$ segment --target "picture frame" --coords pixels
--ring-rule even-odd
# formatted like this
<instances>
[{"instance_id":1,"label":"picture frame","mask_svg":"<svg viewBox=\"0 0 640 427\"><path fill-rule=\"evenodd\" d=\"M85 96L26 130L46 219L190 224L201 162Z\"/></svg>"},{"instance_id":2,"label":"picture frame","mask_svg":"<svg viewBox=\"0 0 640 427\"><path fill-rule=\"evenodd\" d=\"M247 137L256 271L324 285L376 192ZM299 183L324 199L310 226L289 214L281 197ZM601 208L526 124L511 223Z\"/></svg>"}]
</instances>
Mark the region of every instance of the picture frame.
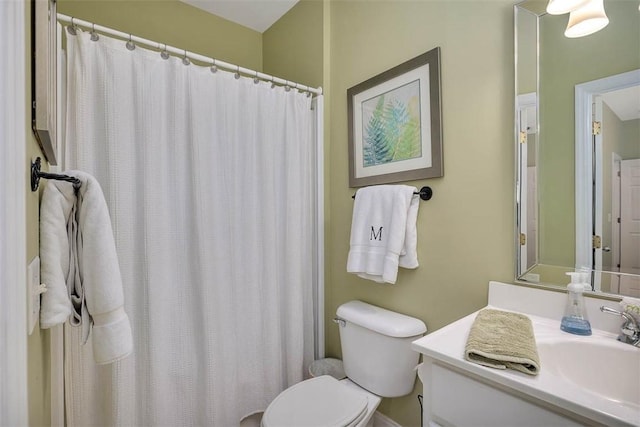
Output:
<instances>
[{"instance_id":1,"label":"picture frame","mask_svg":"<svg viewBox=\"0 0 640 427\"><path fill-rule=\"evenodd\" d=\"M440 47L431 50L348 89L347 93L348 119L349 187L358 187L430 178L443 177L441 92L440 71Z\"/></svg>"}]
</instances>

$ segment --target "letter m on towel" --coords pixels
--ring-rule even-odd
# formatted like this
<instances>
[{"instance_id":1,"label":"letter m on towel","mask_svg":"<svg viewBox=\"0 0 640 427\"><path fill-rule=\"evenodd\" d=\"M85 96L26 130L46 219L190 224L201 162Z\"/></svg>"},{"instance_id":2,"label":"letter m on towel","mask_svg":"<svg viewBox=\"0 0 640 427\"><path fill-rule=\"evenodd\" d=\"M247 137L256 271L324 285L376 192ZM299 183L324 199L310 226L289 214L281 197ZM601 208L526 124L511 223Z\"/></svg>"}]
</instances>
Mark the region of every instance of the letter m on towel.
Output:
<instances>
[{"instance_id":1,"label":"letter m on towel","mask_svg":"<svg viewBox=\"0 0 640 427\"><path fill-rule=\"evenodd\" d=\"M371 228L370 241L373 240L377 240L382 241L382 232L383 228L382 225L379 229L377 235L373 225Z\"/></svg>"}]
</instances>

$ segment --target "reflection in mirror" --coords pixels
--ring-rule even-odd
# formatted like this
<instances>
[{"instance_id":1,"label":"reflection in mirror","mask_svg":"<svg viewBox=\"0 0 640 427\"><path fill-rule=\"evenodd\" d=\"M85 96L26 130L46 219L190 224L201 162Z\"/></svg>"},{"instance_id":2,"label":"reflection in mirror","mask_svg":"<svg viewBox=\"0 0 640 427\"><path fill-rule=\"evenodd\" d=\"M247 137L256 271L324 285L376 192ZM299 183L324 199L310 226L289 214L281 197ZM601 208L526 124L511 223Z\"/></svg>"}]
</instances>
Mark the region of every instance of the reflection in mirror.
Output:
<instances>
[{"instance_id":1,"label":"reflection in mirror","mask_svg":"<svg viewBox=\"0 0 640 427\"><path fill-rule=\"evenodd\" d=\"M640 224L625 220L623 210L633 209L640 205L640 187L624 187L624 179L616 180L617 168L632 163L626 161L640 158L640 120L636 118L622 118L609 98L617 95L617 90L635 85L629 82L603 86L601 81L612 76L624 75L640 69L640 13L637 0L605 0L604 4L610 23L605 29L585 37L570 40L564 36L568 15L549 15L545 12L547 1L529 0L518 4L514 7L516 60L516 148L517 280L550 285L567 285L565 272L577 270L592 271L592 289L608 293L640 296ZM592 135L592 114L601 114L599 135ZM628 142L607 142L616 135L627 135ZM636 92L630 96L640 103L640 95ZM579 102L589 106L578 105L579 92L585 97ZM626 225L638 227L627 233Z\"/></svg>"},{"instance_id":2,"label":"reflection in mirror","mask_svg":"<svg viewBox=\"0 0 640 427\"><path fill-rule=\"evenodd\" d=\"M576 267L584 269L594 268L592 284L595 290L640 297L640 183L640 69L576 85L576 233ZM603 274L602 271L619 272L623 274ZM590 128L591 132L581 130ZM591 165L590 169L582 165Z\"/></svg>"}]
</instances>

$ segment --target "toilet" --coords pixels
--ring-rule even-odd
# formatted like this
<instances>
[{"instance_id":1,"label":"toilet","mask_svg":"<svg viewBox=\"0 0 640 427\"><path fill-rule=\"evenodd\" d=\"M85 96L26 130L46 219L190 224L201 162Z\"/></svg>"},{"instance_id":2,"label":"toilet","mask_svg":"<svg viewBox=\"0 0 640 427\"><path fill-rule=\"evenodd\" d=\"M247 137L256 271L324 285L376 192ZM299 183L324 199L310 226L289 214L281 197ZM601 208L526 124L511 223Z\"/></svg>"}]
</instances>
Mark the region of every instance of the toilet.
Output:
<instances>
[{"instance_id":1,"label":"toilet","mask_svg":"<svg viewBox=\"0 0 640 427\"><path fill-rule=\"evenodd\" d=\"M345 303L338 308L334 321L338 323L346 378L340 381L327 374L303 381L288 388L278 395L265 411L261 423L261 427L362 427L372 425L372 417L382 397L397 397L407 395L413 391L419 354L411 349L411 342L422 336L426 331L426 326L421 320L355 300Z\"/></svg>"}]
</instances>

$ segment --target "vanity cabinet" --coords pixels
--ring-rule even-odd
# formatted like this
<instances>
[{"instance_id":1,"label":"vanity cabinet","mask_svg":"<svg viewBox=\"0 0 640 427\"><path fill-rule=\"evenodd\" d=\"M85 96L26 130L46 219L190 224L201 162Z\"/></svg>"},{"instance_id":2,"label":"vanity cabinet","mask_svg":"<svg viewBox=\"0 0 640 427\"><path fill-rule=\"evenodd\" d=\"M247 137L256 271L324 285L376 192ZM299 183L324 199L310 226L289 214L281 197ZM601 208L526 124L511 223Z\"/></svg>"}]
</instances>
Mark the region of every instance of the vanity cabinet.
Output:
<instances>
[{"instance_id":1,"label":"vanity cabinet","mask_svg":"<svg viewBox=\"0 0 640 427\"><path fill-rule=\"evenodd\" d=\"M504 370L491 368L467 361L464 356L468 335L477 314L473 313L439 329L413 342L411 347L424 356L418 372L423 385L423 427L530 427L583 426L640 427L640 390L637 381L640 364L640 350L615 340L621 324L617 318L600 312L601 300L586 298L585 305L590 315L593 334L586 338L561 332L559 320L564 312L565 294L490 281L489 288L488 308L518 312L526 315L531 319L539 355L540 367L539 374L534 376L509 369Z\"/></svg>"},{"instance_id":2,"label":"vanity cabinet","mask_svg":"<svg viewBox=\"0 0 640 427\"><path fill-rule=\"evenodd\" d=\"M420 366L419 373L424 385L423 394L424 427L449 426L535 427L546 426L562 427L589 425L570 418L543 406L545 402L536 402L528 397L518 396L495 385L491 385L486 381L461 373L455 368L436 363L431 359L425 357L424 363Z\"/></svg>"}]
</instances>

